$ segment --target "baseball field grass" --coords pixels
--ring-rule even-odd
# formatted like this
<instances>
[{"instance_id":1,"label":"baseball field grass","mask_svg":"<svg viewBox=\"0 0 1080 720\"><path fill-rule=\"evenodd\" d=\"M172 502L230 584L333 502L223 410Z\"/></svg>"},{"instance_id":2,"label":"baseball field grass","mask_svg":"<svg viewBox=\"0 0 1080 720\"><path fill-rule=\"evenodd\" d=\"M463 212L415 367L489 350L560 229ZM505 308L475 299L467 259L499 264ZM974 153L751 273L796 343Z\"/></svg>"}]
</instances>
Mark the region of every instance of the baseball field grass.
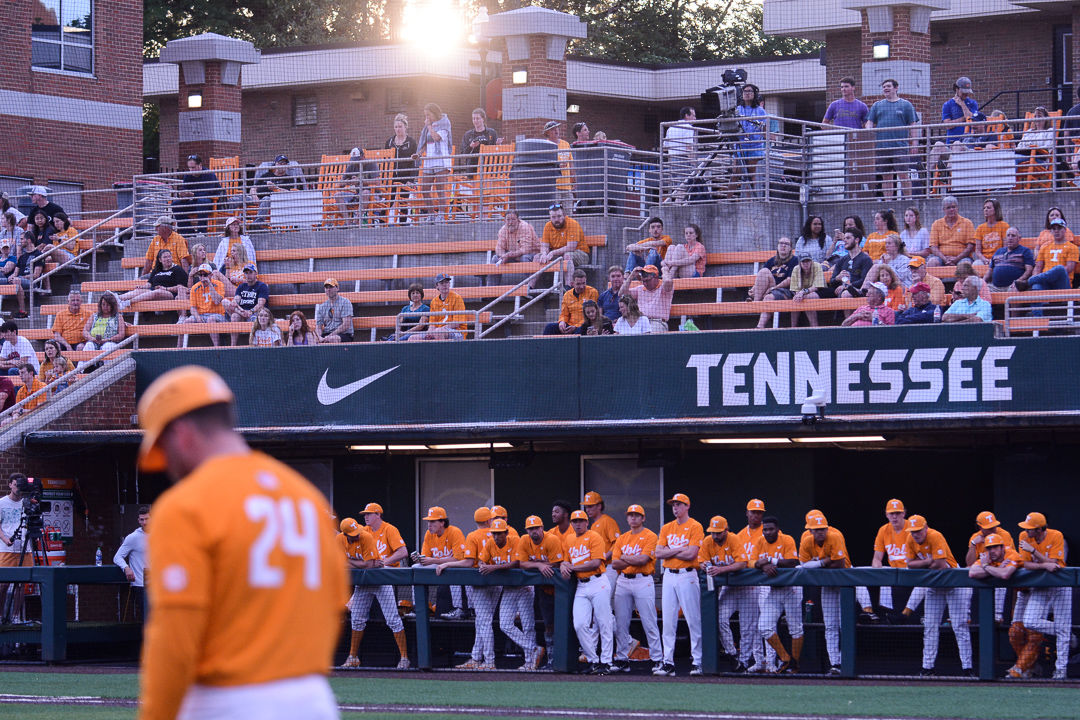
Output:
<instances>
[{"instance_id":1,"label":"baseball field grass","mask_svg":"<svg viewBox=\"0 0 1080 720\"><path fill-rule=\"evenodd\" d=\"M731 679L657 680L646 676L625 676L596 680L538 676L527 681L512 673L487 675L482 679L465 674L438 678L380 673L354 677L337 675L330 680L346 718L463 718L513 714L515 718L617 718L632 713L710 718L751 718L757 714L777 718L823 717L844 718L989 718L1027 720L1080 718L1080 687L995 684L830 682L789 684L782 681L746 682ZM137 675L128 672L100 673L0 672L1 699L0 716L32 720L62 717L68 720L125 720L136 717L132 705L137 693ZM75 705L74 697L93 698L113 705ZM11 696L36 696L32 704Z\"/></svg>"}]
</instances>

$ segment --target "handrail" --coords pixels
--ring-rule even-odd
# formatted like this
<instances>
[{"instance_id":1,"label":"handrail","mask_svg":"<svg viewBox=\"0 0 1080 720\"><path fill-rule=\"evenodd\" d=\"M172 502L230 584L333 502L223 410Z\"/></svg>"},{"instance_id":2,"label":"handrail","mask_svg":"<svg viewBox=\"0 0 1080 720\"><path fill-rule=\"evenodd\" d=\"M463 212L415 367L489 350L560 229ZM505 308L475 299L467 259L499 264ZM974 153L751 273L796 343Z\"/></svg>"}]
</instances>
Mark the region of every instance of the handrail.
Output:
<instances>
[{"instance_id":1,"label":"handrail","mask_svg":"<svg viewBox=\"0 0 1080 720\"><path fill-rule=\"evenodd\" d=\"M480 310L447 310L436 311L417 311L399 312L395 317L394 333L396 337L401 331L401 321L403 315L428 317L439 316L444 319L438 323L439 327L445 327L450 325L465 324L467 329L445 328L453 332L459 332L467 337L469 333L468 326L469 321L456 319L458 315L468 315L472 316L473 329L472 333L475 339L479 337L479 330L481 323ZM430 326L421 332L426 333L432 331Z\"/></svg>"},{"instance_id":2,"label":"handrail","mask_svg":"<svg viewBox=\"0 0 1080 720\"><path fill-rule=\"evenodd\" d=\"M980 111L984 111L998 98L1004 96L1015 95L1016 101L1016 105L1015 116L1019 116L1021 112L1020 105L1020 95L1027 93L1061 93L1068 88L1071 92L1071 85L1060 84L1057 85L1015 90L1006 90L1000 91L987 100L979 106Z\"/></svg>"},{"instance_id":3,"label":"handrail","mask_svg":"<svg viewBox=\"0 0 1080 720\"><path fill-rule=\"evenodd\" d=\"M537 279L555 264L560 264L560 275L564 278L566 269L564 256L559 256L550 261L542 268L526 278L501 295L484 306L479 312L489 311L492 307L505 300L519 288ZM555 290L557 286L553 283L551 287L544 289L535 297L509 315L505 316L479 334L477 338L482 338L540 300Z\"/></svg>"}]
</instances>

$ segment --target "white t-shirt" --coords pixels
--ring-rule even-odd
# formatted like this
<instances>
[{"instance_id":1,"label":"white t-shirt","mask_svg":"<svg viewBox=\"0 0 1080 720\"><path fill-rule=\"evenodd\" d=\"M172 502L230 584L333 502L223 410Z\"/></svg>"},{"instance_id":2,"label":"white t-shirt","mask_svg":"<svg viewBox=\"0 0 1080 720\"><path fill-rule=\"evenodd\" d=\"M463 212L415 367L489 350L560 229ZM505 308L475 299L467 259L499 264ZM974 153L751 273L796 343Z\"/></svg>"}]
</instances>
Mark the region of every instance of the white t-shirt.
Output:
<instances>
[{"instance_id":1,"label":"white t-shirt","mask_svg":"<svg viewBox=\"0 0 1080 720\"><path fill-rule=\"evenodd\" d=\"M620 317L616 322L614 326L614 332L619 335L637 335L651 333L651 325L648 317L641 315L635 325L631 326L624 317Z\"/></svg>"},{"instance_id":2,"label":"white t-shirt","mask_svg":"<svg viewBox=\"0 0 1080 720\"><path fill-rule=\"evenodd\" d=\"M10 495L5 495L0 500L0 529L10 539L12 535L19 527L22 517L22 500L15 501L11 499ZM10 547L0 541L0 552L15 553L21 551L21 543L14 543Z\"/></svg>"},{"instance_id":3,"label":"white t-shirt","mask_svg":"<svg viewBox=\"0 0 1080 720\"><path fill-rule=\"evenodd\" d=\"M114 556L114 563L122 568L131 567L135 577L133 585L139 587L144 586L144 572L146 561L146 551L147 535L140 526L126 537Z\"/></svg>"},{"instance_id":4,"label":"white t-shirt","mask_svg":"<svg viewBox=\"0 0 1080 720\"><path fill-rule=\"evenodd\" d=\"M905 245L905 249L908 255L920 252L927 249L930 239L929 231L924 227L913 233L908 228L901 231L900 236Z\"/></svg>"},{"instance_id":5,"label":"white t-shirt","mask_svg":"<svg viewBox=\"0 0 1080 720\"><path fill-rule=\"evenodd\" d=\"M671 154L686 156L691 156L693 153L696 133L695 128L691 125L680 125L669 126L666 132L664 146L667 151Z\"/></svg>"},{"instance_id":6,"label":"white t-shirt","mask_svg":"<svg viewBox=\"0 0 1080 720\"><path fill-rule=\"evenodd\" d=\"M14 345L5 340L0 348L0 358L7 360L12 359L13 354L17 354L19 359L29 362L35 368L35 374L40 371L40 364L35 351L29 340L20 335L17 339Z\"/></svg>"}]
</instances>

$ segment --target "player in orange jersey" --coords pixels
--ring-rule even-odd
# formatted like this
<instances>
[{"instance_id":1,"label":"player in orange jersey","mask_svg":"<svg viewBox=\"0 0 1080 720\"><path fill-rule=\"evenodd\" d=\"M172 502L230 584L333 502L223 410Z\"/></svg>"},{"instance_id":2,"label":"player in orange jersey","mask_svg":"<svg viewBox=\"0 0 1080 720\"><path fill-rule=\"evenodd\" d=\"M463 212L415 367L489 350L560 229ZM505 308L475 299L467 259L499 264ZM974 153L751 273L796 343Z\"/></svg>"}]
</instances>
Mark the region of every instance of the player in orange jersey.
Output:
<instances>
[{"instance_id":1,"label":"player in orange jersey","mask_svg":"<svg viewBox=\"0 0 1080 720\"><path fill-rule=\"evenodd\" d=\"M499 603L499 626L503 633L523 650L524 662L518 669L523 671L535 669L536 653L535 630L533 605L534 599L532 586L495 587L493 595ZM492 537L481 552L478 565L480 574L486 575L519 567L517 546L509 538L509 527L503 519L498 517L493 520L490 528ZM515 618L520 618L521 630L515 624Z\"/></svg>"},{"instance_id":2,"label":"player in orange jersey","mask_svg":"<svg viewBox=\"0 0 1080 720\"><path fill-rule=\"evenodd\" d=\"M1027 597L1023 609L1021 630L1025 637L1024 654L1018 654L1017 667L1009 671L1009 677L1018 677L1013 671L1019 667L1021 677L1029 673L1045 636L1053 633L1057 637L1055 669L1052 678L1056 680L1065 680L1070 646L1072 618L1072 588L1068 587L1029 588L1025 593ZM1023 531L1020 535L1018 545L1024 569L1053 573L1066 565L1067 548L1064 536L1060 531L1048 528L1045 515L1032 511L1019 525ZM1010 642L1014 634L1010 627ZM1018 615L1014 610L1014 621ZM1051 613L1054 619L1048 620Z\"/></svg>"},{"instance_id":3,"label":"player in orange jersey","mask_svg":"<svg viewBox=\"0 0 1080 720\"><path fill-rule=\"evenodd\" d=\"M768 586L762 598L758 625L761 636L776 653L781 662L776 673L797 672L803 643L802 599L803 595L801 586L781 587ZM770 577L776 577L779 568L792 568L797 566L799 561L794 539L780 531L777 518L768 515L762 519L762 536L756 543L749 563ZM790 655L784 647L777 633L777 623L781 615L785 613L792 642L792 649Z\"/></svg>"},{"instance_id":4,"label":"player in orange jersey","mask_svg":"<svg viewBox=\"0 0 1080 720\"><path fill-rule=\"evenodd\" d=\"M731 599L739 615L741 641L736 671L764 672L768 664L767 658L772 659L775 653L762 642L758 629L758 623L761 598L767 593L768 587L726 588L736 591ZM762 521L765 511L765 504L761 499L753 498L746 504L747 525L735 536L742 546L743 551L752 567L751 557L757 541L762 535ZM745 631L752 632L752 637L746 638Z\"/></svg>"},{"instance_id":5,"label":"player in orange jersey","mask_svg":"<svg viewBox=\"0 0 1080 720\"><path fill-rule=\"evenodd\" d=\"M887 523L880 527L875 538L873 559L871 566L877 568L883 567L883 563L887 562L890 568L907 568L906 548L909 537L906 525L906 508L901 500L894 498L887 501L885 508ZM916 587L911 592L900 619L903 620L911 616L924 599L926 588ZM879 605L888 611L894 610L892 587L884 586L879 589ZM869 601L868 592L866 597L860 601L864 608Z\"/></svg>"},{"instance_id":6,"label":"player in orange jersey","mask_svg":"<svg viewBox=\"0 0 1080 720\"><path fill-rule=\"evenodd\" d=\"M365 569L373 566L376 553L374 538L353 518L344 518L339 525L340 531L336 540L349 568ZM348 656L341 667L347 669L360 668L358 650L364 634L364 626L360 622L359 613L351 613L352 629ZM352 607L360 587L356 587L347 606Z\"/></svg>"},{"instance_id":7,"label":"player in orange jersey","mask_svg":"<svg viewBox=\"0 0 1080 720\"><path fill-rule=\"evenodd\" d=\"M662 644L657 621L654 579L656 534L644 527L645 511L640 504L632 504L627 509L626 514L629 530L618 537L613 545L612 564L618 574L617 585L614 595L616 653L613 668L620 672L630 672L630 657L639 644L630 634L630 624L634 610L636 609L648 642L649 653L654 669L662 664Z\"/></svg>"},{"instance_id":8,"label":"player in orange jersey","mask_svg":"<svg viewBox=\"0 0 1080 720\"><path fill-rule=\"evenodd\" d=\"M707 576L714 577L744 569L748 566L747 557L740 542L735 535L729 531L726 518L718 515L711 518L700 552L700 560ZM757 602L757 588L730 586L724 585L718 593L718 609L719 633L725 652L734 659L741 655L741 650L735 646L730 620L732 614L748 601ZM744 647L748 658L758 628L740 623L740 646ZM736 666L735 672L745 672L745 665Z\"/></svg>"},{"instance_id":9,"label":"player in orange jersey","mask_svg":"<svg viewBox=\"0 0 1080 720\"><path fill-rule=\"evenodd\" d=\"M374 587L357 587L349 604L354 630L358 625L361 632L365 629L373 600L377 601L387 624L392 632L400 654L397 670L409 669L410 663L407 653L407 646L403 623L398 612L394 586L385 585ZM397 528L383 519L383 508L377 503L367 503L362 513L365 523L364 528L373 538L375 546L372 568L392 568L401 567L401 563L408 555L408 550Z\"/></svg>"},{"instance_id":10,"label":"player in orange jersey","mask_svg":"<svg viewBox=\"0 0 1080 720\"><path fill-rule=\"evenodd\" d=\"M604 512L605 506L602 496L598 492L591 491L586 493L582 501L582 508L589 517L590 524L589 529L597 533L604 542L606 550L605 555L605 561L606 567L605 573L614 594L619 573L611 566L613 546L620 533L617 522Z\"/></svg>"},{"instance_id":11,"label":"player in orange jersey","mask_svg":"<svg viewBox=\"0 0 1080 720\"><path fill-rule=\"evenodd\" d=\"M984 542L986 537L992 534L997 535L1002 541L1007 549L1015 551L1014 541L1010 533L1002 527L992 511L981 511L976 518L977 530L969 540L965 558L965 565L971 568L986 551ZM995 622L1000 623L1004 622L1004 609L1007 592L1007 588L1001 587L995 589Z\"/></svg>"},{"instance_id":12,"label":"player in orange jersey","mask_svg":"<svg viewBox=\"0 0 1080 720\"><path fill-rule=\"evenodd\" d=\"M466 586L466 594L470 608L474 613L474 642L469 660L455 667L463 670L494 669L494 652L493 641L488 657L484 656L484 640L487 632L492 632L490 617L485 624L480 609L490 588ZM436 573L441 574L444 569L454 567L475 568L485 545L491 538L490 527L492 523L491 509L481 506L474 511L474 521L478 527L466 535L461 559L436 566Z\"/></svg>"},{"instance_id":13,"label":"player in orange jersey","mask_svg":"<svg viewBox=\"0 0 1080 720\"><path fill-rule=\"evenodd\" d=\"M502 519L507 525L508 540L515 549L521 537L519 533L513 526L509 524L508 517L508 510L503 506L494 504L491 508L492 519Z\"/></svg>"},{"instance_id":14,"label":"player in orange jersey","mask_svg":"<svg viewBox=\"0 0 1080 720\"><path fill-rule=\"evenodd\" d=\"M806 530L801 540L799 552L800 567L806 569L829 568L850 568L851 564L843 534L837 529L829 525L824 515L820 511L808 514L806 518ZM821 588L821 610L823 619L827 651L830 662L829 675L839 675L841 671L840 632L840 588L832 586Z\"/></svg>"},{"instance_id":15,"label":"player in orange jersey","mask_svg":"<svg viewBox=\"0 0 1080 720\"><path fill-rule=\"evenodd\" d=\"M654 675L675 676L674 655L677 625L680 609L686 621L690 637L692 662L691 675L701 675L701 636L700 585L697 574L700 549L705 534L700 523L689 516L690 501L687 495L677 492L668 501L675 519L662 527L658 537L656 558L662 560L663 569L662 592L663 641L664 663L662 667L653 671Z\"/></svg>"},{"instance_id":16,"label":"player in orange jersey","mask_svg":"<svg viewBox=\"0 0 1080 720\"><path fill-rule=\"evenodd\" d=\"M427 528L420 552L414 552L412 558L414 563L424 567L431 567L463 559L465 537L461 530L450 523L445 509L438 506L432 506L423 519L427 524ZM449 619L458 619L464 616L461 586L450 586L450 592L453 610L443 615Z\"/></svg>"},{"instance_id":17,"label":"player in orange jersey","mask_svg":"<svg viewBox=\"0 0 1080 720\"><path fill-rule=\"evenodd\" d=\"M573 619L575 630L592 674L605 675L610 673L613 656L613 639L614 619L611 606L611 593L604 571L604 544L599 535L588 529L588 516L584 511L576 510L571 513L570 519L573 532L563 540L565 560L559 569L563 577L568 579L573 573L578 577L573 606ZM597 655L597 643L599 639L601 651Z\"/></svg>"},{"instance_id":18,"label":"player in orange jersey","mask_svg":"<svg viewBox=\"0 0 1080 720\"><path fill-rule=\"evenodd\" d=\"M518 560L522 569L538 571L546 577L552 577L558 569L559 564L564 560L564 551L562 542L557 536L544 533L543 523L539 516L531 515L526 519L525 526L526 533L518 542ZM545 654L550 662L554 645L554 594L552 586L542 586L535 595L544 624L544 638L546 648L538 648L534 656L533 669L541 669L540 663Z\"/></svg>"},{"instance_id":19,"label":"player in orange jersey","mask_svg":"<svg viewBox=\"0 0 1080 720\"><path fill-rule=\"evenodd\" d=\"M319 491L295 471L265 455L251 450L234 428L233 393L217 374L203 367L184 366L162 374L145 390L137 409L143 437L139 452L139 468L149 472L167 471L175 484L155 504L154 531L149 540L149 615L142 655L140 720L192 720L211 717L226 720L337 719L337 704L325 678L339 634L343 600L348 590L345 569L336 547L328 503Z\"/></svg>"}]
</instances>

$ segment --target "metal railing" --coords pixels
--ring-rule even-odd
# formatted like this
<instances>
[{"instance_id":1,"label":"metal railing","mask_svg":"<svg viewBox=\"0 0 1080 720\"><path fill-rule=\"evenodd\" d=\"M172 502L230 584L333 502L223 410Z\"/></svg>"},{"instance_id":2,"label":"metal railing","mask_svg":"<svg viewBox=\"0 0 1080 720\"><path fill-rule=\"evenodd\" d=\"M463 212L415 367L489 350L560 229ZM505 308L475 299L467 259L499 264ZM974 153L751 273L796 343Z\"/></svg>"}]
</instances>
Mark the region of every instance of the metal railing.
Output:
<instances>
[{"instance_id":1,"label":"metal railing","mask_svg":"<svg viewBox=\"0 0 1080 720\"><path fill-rule=\"evenodd\" d=\"M441 339L454 339L453 334L459 334L467 338L470 334L475 338L479 338L482 326L482 311L462 309L460 310L421 311L405 311L395 316L394 337L399 340L414 339L436 340ZM424 330L402 332L402 323L405 317L413 318L418 317L436 321L428 323ZM463 329L456 326L465 325ZM472 324L472 330L467 326ZM441 334L446 337L437 337Z\"/></svg>"},{"instance_id":2,"label":"metal railing","mask_svg":"<svg viewBox=\"0 0 1080 720\"><path fill-rule=\"evenodd\" d=\"M1022 294L1011 294L1005 299L1003 325L1006 337L1021 333L1037 336L1042 332L1058 330L1076 331L1080 326L1080 292L1043 292L1035 291Z\"/></svg>"},{"instance_id":3,"label":"metal railing","mask_svg":"<svg viewBox=\"0 0 1080 720\"><path fill-rule=\"evenodd\" d=\"M499 319L476 336L480 338L486 337L495 330L510 321L521 317L523 312L533 305L541 301L550 294L561 289L562 280L566 274L566 265L565 258L561 256L550 261L539 270L518 283L498 297L491 301L478 311L482 313L490 310L513 295L520 287L527 285L533 287L538 279L551 268L558 265L558 273L551 286L543 289L534 297L522 306L516 307L513 312ZM561 311L561 293L559 293L560 307Z\"/></svg>"}]
</instances>

